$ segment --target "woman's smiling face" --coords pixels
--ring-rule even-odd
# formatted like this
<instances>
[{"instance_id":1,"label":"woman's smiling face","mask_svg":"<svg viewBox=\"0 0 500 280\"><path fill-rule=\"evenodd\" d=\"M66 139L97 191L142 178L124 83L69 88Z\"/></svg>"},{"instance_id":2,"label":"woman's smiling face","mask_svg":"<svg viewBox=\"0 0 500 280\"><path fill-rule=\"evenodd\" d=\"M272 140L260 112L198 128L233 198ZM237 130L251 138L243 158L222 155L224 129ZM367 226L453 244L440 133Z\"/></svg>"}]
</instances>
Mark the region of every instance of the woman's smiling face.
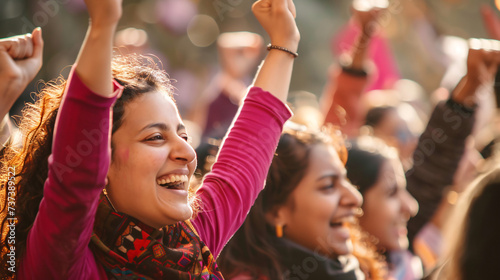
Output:
<instances>
[{"instance_id":1,"label":"woman's smiling face","mask_svg":"<svg viewBox=\"0 0 500 280\"><path fill-rule=\"evenodd\" d=\"M352 247L348 225L354 217L356 210L362 204L362 198L360 194L348 181L346 177L346 171L335 150L331 145L317 144L311 148L309 158L309 165L305 175L291 194L285 205L279 208L277 212L284 227L284 236L289 239L311 250L319 252L326 256L337 256L351 253Z\"/></svg>"},{"instance_id":2,"label":"woman's smiling face","mask_svg":"<svg viewBox=\"0 0 500 280\"><path fill-rule=\"evenodd\" d=\"M172 100L167 94L160 92L148 92L136 98L124 106L125 111L121 125L112 136L113 157L108 174L108 184L107 188L111 202L117 210L136 218L148 225L157 228L191 218L192 210L188 200L188 189L190 179L194 172L196 165L196 155L194 149L187 143L187 133L175 105Z\"/></svg>"},{"instance_id":3,"label":"woman's smiling face","mask_svg":"<svg viewBox=\"0 0 500 280\"><path fill-rule=\"evenodd\" d=\"M360 219L360 224L364 230L368 232L379 240L378 246L387 250L400 250L408 248L407 225L408 220L418 212L418 202L406 191L406 181L404 172L400 161L396 158L387 158L380 169L377 182L364 193L364 202L363 207L364 215Z\"/></svg>"}]
</instances>

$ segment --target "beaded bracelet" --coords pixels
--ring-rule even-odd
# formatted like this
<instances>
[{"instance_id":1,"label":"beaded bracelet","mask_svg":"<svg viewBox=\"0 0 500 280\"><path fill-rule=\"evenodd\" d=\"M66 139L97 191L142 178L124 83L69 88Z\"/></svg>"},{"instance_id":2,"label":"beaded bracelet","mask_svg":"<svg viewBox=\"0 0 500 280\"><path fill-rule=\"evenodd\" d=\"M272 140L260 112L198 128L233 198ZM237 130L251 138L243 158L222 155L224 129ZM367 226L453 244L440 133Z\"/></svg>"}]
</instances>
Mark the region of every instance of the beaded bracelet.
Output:
<instances>
[{"instance_id":1,"label":"beaded bracelet","mask_svg":"<svg viewBox=\"0 0 500 280\"><path fill-rule=\"evenodd\" d=\"M297 52L294 52L286 48L275 45L269 44L268 43L267 48L268 52L269 50L274 49L280 50L286 52L290 54L295 58L297 58L299 56Z\"/></svg>"}]
</instances>

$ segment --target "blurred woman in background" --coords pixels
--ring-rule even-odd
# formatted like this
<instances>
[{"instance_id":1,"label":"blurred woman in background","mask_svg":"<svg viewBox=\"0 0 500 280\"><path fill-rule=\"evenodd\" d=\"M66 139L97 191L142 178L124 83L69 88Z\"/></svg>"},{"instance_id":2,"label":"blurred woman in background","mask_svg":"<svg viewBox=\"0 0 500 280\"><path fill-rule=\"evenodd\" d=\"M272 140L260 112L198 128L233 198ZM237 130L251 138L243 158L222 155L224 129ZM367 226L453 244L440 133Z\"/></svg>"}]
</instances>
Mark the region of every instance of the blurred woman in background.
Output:
<instances>
[{"instance_id":1,"label":"blurred woman in background","mask_svg":"<svg viewBox=\"0 0 500 280\"><path fill-rule=\"evenodd\" d=\"M355 218L362 201L360 194L347 180L344 165L346 153L341 136L335 130L311 131L302 126L291 123L282 135L268 174L265 187L252 208L245 222L228 244L219 259L221 270L227 279L292 279L296 277L303 279L384 279L384 266L372 248L367 248L357 227ZM360 254L353 256L353 249ZM353 245L352 235L356 237ZM363 271L359 268L361 263Z\"/></svg>"},{"instance_id":2,"label":"blurred woman in background","mask_svg":"<svg viewBox=\"0 0 500 280\"><path fill-rule=\"evenodd\" d=\"M487 48L493 43L484 41L484 46L478 39L476 44L471 44L467 61L468 71L454 90L447 101L440 102L435 108L413 154L413 168L404 174L401 163L397 158L397 153L390 150L373 137L360 137L354 143L346 166L349 178L353 184L358 186L364 198L363 210L365 215L360 219L361 227L374 237L380 252L386 252L391 274L397 279L412 279L422 277L422 268L417 265L408 250L415 252L415 238L423 227L434 222L434 216L439 214L437 210L446 200L446 193L454 183L454 177L464 152L466 139L471 133L475 122L476 96L486 88L490 88L500 60L500 50ZM406 181L408 186L408 191L406 191ZM417 213L418 206L416 200L420 208Z\"/></svg>"},{"instance_id":3,"label":"blurred woman in background","mask_svg":"<svg viewBox=\"0 0 500 280\"><path fill-rule=\"evenodd\" d=\"M418 204L406 189L406 181L403 169L396 150L385 145L380 139L365 136L358 138L350 149L346 166L348 178L358 189L363 196L364 202L362 207L364 215L359 219L361 228L377 239L375 243L380 252L403 252L399 254L387 255L392 274L395 279L418 279L422 277L422 268L418 266L418 259L416 268L411 267L412 257L410 253L403 253L408 249L407 224L408 220L418 212Z\"/></svg>"}]
</instances>

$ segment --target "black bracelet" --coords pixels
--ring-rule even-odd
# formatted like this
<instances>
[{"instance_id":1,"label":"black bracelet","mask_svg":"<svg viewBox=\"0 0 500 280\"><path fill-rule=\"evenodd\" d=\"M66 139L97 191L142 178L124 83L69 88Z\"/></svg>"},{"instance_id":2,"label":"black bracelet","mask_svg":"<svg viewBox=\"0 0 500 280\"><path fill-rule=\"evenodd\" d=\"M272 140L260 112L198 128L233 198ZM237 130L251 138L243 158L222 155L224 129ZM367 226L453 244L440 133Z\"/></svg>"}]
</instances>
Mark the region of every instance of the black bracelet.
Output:
<instances>
[{"instance_id":1,"label":"black bracelet","mask_svg":"<svg viewBox=\"0 0 500 280\"><path fill-rule=\"evenodd\" d=\"M286 48L282 47L276 45L268 44L267 49L269 52L271 49L275 49L280 50L286 52L290 54L295 58L296 58L300 55L296 52L294 52Z\"/></svg>"},{"instance_id":2,"label":"black bracelet","mask_svg":"<svg viewBox=\"0 0 500 280\"><path fill-rule=\"evenodd\" d=\"M358 77L367 77L368 75L368 74L365 70L352 68L346 66L342 66L342 71L348 74Z\"/></svg>"},{"instance_id":3,"label":"black bracelet","mask_svg":"<svg viewBox=\"0 0 500 280\"><path fill-rule=\"evenodd\" d=\"M457 102L450 96L446 102L446 105L455 111L455 112L460 113L466 116L468 116L472 115L477 107L477 105L470 107Z\"/></svg>"}]
</instances>

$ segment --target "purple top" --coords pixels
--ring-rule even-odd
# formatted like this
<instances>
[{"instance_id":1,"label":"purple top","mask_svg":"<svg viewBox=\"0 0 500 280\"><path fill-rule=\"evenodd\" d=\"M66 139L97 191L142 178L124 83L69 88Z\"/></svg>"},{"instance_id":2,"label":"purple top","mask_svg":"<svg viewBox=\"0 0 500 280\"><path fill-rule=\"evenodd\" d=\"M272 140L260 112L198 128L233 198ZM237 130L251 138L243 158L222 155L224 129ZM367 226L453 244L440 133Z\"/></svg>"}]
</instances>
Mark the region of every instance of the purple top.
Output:
<instances>
[{"instance_id":1,"label":"purple top","mask_svg":"<svg viewBox=\"0 0 500 280\"><path fill-rule=\"evenodd\" d=\"M72 69L57 118L54 133L53 152L49 159L49 173L44 188L44 196L40 204L39 211L27 240L27 248L17 273L18 279L107 279L104 270L96 261L88 246L92 231L100 194L105 184L105 179L110 163L110 126L111 108L121 87L114 81L115 97L111 98L102 97L89 90ZM243 106L228 136L225 140L212 173L206 176L202 187L198 192L204 210L192 221L202 240L207 244L214 256L218 255L229 239L243 222L256 197L263 187L265 178L282 130L283 123L292 115L287 107L278 99L266 91L255 87L250 90Z\"/></svg>"},{"instance_id":2,"label":"purple top","mask_svg":"<svg viewBox=\"0 0 500 280\"><path fill-rule=\"evenodd\" d=\"M204 128L202 137L204 142L208 138L214 138L221 139L226 134L231 123L238 110L239 106L232 101L224 92L220 92L216 99L211 102L208 109L206 124Z\"/></svg>"}]
</instances>

